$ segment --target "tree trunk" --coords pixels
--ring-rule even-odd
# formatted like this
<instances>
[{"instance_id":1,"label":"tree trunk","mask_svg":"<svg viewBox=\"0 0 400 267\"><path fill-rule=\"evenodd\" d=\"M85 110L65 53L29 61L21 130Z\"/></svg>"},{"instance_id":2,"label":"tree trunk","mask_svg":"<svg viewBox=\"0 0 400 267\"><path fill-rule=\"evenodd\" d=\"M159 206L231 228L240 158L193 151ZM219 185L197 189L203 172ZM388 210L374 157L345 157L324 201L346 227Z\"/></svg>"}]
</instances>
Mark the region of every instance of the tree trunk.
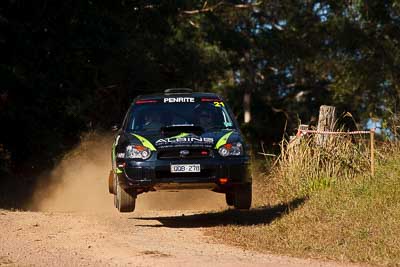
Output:
<instances>
[{"instance_id":1,"label":"tree trunk","mask_svg":"<svg viewBox=\"0 0 400 267\"><path fill-rule=\"evenodd\" d=\"M243 101L244 115L244 123L249 123L251 120L251 93L250 89L245 89Z\"/></svg>"},{"instance_id":2,"label":"tree trunk","mask_svg":"<svg viewBox=\"0 0 400 267\"><path fill-rule=\"evenodd\" d=\"M243 99L244 119L244 123L250 123L251 119L251 94L255 87L255 69L253 66L250 53L248 51L244 56L245 63L246 77L247 81L245 83L244 94Z\"/></svg>"}]
</instances>

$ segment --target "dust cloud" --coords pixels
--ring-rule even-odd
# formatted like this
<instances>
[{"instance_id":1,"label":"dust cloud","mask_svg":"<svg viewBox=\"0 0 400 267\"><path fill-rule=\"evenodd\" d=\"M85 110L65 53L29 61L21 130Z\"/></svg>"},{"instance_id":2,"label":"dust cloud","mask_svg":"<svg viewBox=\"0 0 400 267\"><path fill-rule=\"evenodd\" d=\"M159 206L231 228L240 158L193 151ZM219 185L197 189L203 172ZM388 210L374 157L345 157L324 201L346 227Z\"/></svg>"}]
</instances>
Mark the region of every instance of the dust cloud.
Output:
<instances>
[{"instance_id":1,"label":"dust cloud","mask_svg":"<svg viewBox=\"0 0 400 267\"><path fill-rule=\"evenodd\" d=\"M44 175L40 179L30 208L34 210L47 211L113 211L113 197L108 192L107 182L108 172L111 168L111 148L113 140L112 136L101 135L96 133L90 133L82 137L81 143L77 147L66 153L57 166L52 170L50 174Z\"/></svg>"},{"instance_id":2,"label":"dust cloud","mask_svg":"<svg viewBox=\"0 0 400 267\"><path fill-rule=\"evenodd\" d=\"M28 208L32 210L46 211L77 212L112 212L117 213L113 203L113 195L109 194L108 189L108 175L111 168L111 150L113 139L113 135L105 134L91 133L84 136L81 142L77 147L66 153L58 165L48 174L42 176L38 184L34 195ZM136 210L140 211L151 210L213 210L226 208L224 195L205 190L185 190L187 191L173 192L160 191L145 193L138 196L136 206Z\"/></svg>"}]
</instances>

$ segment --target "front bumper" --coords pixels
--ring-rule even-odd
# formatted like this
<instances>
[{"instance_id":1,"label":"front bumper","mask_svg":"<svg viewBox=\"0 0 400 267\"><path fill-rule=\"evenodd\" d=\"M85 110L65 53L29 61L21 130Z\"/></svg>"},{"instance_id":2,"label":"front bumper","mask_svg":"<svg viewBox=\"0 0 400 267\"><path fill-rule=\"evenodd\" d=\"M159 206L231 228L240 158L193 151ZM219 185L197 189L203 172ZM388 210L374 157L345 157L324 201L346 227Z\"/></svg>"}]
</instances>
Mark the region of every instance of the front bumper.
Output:
<instances>
[{"instance_id":1,"label":"front bumper","mask_svg":"<svg viewBox=\"0 0 400 267\"><path fill-rule=\"evenodd\" d=\"M123 169L122 173L117 174L119 183L123 188L130 189L139 189L143 191L166 189L188 189L203 188L212 189L220 192L224 192L237 185L251 183L251 178L248 157L214 158L200 159L159 160L149 161L139 161L131 160L127 161ZM202 170L198 173L171 173L170 169L172 164L200 164ZM219 178L228 178L228 182L221 184Z\"/></svg>"}]
</instances>

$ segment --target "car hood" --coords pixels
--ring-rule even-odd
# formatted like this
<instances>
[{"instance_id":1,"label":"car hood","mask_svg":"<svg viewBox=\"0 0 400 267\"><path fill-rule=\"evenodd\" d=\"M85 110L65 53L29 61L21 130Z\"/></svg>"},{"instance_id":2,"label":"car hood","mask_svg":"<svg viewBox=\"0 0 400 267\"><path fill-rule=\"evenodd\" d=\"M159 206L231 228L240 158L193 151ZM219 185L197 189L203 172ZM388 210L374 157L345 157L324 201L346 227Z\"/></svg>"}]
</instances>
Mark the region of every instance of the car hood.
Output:
<instances>
[{"instance_id":1,"label":"car hood","mask_svg":"<svg viewBox=\"0 0 400 267\"><path fill-rule=\"evenodd\" d=\"M230 143L242 141L241 135L237 130L233 129L225 129L223 130L215 131L211 131L205 132L199 135L191 133L187 133L183 132L177 135L171 136L165 136L159 133L151 133L141 132L129 133L125 133L125 137L131 144L135 144L142 145L151 149L151 150L155 150L167 148L191 147L212 148L218 148L226 143Z\"/></svg>"}]
</instances>

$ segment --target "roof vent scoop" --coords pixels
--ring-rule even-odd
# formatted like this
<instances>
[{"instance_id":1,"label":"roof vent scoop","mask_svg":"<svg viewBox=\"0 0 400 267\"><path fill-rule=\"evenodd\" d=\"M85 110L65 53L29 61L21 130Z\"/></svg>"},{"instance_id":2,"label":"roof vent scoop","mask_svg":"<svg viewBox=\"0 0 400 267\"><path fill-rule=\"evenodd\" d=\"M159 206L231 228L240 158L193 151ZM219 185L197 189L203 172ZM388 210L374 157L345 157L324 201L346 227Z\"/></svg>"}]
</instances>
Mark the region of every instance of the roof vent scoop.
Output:
<instances>
[{"instance_id":1,"label":"roof vent scoop","mask_svg":"<svg viewBox=\"0 0 400 267\"><path fill-rule=\"evenodd\" d=\"M204 129L202 127L188 124L190 125L170 125L162 127L161 128L161 133L163 136L170 137L176 136L182 133L192 133L198 136L200 136L204 131Z\"/></svg>"},{"instance_id":2,"label":"roof vent scoop","mask_svg":"<svg viewBox=\"0 0 400 267\"><path fill-rule=\"evenodd\" d=\"M169 88L171 89L167 89L163 92L166 94L189 94L193 93L193 90L188 88Z\"/></svg>"}]
</instances>

